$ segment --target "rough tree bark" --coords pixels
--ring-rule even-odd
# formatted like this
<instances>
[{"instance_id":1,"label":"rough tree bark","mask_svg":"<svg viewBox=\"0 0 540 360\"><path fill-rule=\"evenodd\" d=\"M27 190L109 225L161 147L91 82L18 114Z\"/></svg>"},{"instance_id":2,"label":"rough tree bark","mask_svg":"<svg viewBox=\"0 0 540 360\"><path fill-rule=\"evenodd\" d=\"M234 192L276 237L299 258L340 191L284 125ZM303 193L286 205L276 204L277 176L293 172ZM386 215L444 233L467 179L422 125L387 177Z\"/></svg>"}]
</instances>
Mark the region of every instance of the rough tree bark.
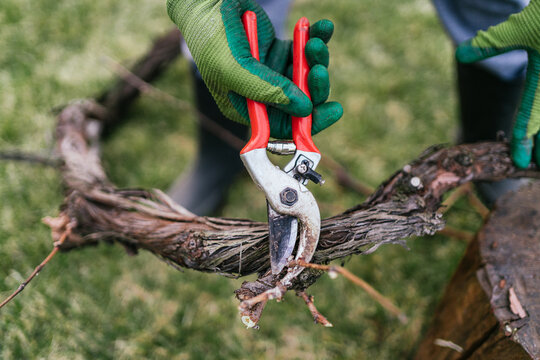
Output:
<instances>
[{"instance_id":1,"label":"rough tree bark","mask_svg":"<svg viewBox=\"0 0 540 360\"><path fill-rule=\"evenodd\" d=\"M248 220L202 217L195 216L175 203L159 190L116 189L107 179L99 158L99 138L102 133L119 122L121 111L137 97L139 84L133 84L133 79L121 79L115 87L100 97L100 101L86 100L71 104L60 112L56 130L57 152L64 162L62 173L67 194L58 217L49 221L55 241L59 238L68 224L76 224L60 248L65 251L104 241L121 243L131 254L141 249L150 251L174 266L237 277L253 273L259 273L258 281L243 284L236 296L243 301L275 286L277 279L270 274L266 224ZM354 254L374 252L381 244L400 243L406 238L434 233L445 226L438 210L442 194L466 182L477 180L494 180L512 177L539 177L534 168L522 172L513 166L507 144L494 142L455 146L450 148L431 147L417 159L392 176L364 203L341 214L323 220L319 244L312 262L325 263ZM157 41L151 52L142 59L134 70L134 75L145 81L150 80L178 55L177 46L179 39L177 32L172 32ZM296 290L304 290L316 281L321 272L307 268L291 287Z\"/></svg>"},{"instance_id":2,"label":"rough tree bark","mask_svg":"<svg viewBox=\"0 0 540 360\"><path fill-rule=\"evenodd\" d=\"M416 355L416 359L540 359L540 223L538 219L540 212L540 183L536 183L500 200L483 228L469 247L445 292L436 312L432 325L422 342Z\"/></svg>"}]
</instances>

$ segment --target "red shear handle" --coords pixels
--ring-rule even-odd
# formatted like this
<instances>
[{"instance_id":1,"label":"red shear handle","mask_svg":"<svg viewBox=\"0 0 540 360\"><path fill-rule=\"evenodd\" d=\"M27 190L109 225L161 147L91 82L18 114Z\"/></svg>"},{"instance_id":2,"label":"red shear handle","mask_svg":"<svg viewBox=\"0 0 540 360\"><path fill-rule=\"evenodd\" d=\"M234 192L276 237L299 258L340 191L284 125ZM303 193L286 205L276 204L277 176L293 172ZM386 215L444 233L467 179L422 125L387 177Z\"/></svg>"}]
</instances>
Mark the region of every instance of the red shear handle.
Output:
<instances>
[{"instance_id":1,"label":"red shear handle","mask_svg":"<svg viewBox=\"0 0 540 360\"><path fill-rule=\"evenodd\" d=\"M309 39L309 22L307 18L303 17L297 21L294 31L293 44L293 82L310 98L308 86L308 78L309 68L305 54L305 47ZM306 117L299 118L297 117L292 117L292 136L298 150L310 152L321 153L313 142L311 135L312 121L312 116L311 114Z\"/></svg>"},{"instance_id":2,"label":"red shear handle","mask_svg":"<svg viewBox=\"0 0 540 360\"><path fill-rule=\"evenodd\" d=\"M252 150L259 149L267 147L270 134L270 130L269 121L265 104L248 99L247 98L247 103L251 127L251 138L240 153L243 154ZM242 17L244 27L249 43L252 56L257 60L259 60L259 54L257 28L257 21L256 14L251 11L246 11Z\"/></svg>"}]
</instances>

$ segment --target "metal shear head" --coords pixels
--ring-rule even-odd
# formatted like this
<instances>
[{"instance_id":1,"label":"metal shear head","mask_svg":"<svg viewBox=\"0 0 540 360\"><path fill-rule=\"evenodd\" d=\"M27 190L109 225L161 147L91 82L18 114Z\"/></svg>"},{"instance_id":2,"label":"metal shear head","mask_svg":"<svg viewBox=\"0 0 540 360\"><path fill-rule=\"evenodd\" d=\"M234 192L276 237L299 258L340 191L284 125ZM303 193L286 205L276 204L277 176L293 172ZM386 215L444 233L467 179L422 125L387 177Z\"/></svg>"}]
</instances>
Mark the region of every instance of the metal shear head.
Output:
<instances>
[{"instance_id":1,"label":"metal shear head","mask_svg":"<svg viewBox=\"0 0 540 360\"><path fill-rule=\"evenodd\" d=\"M242 160L253 180L264 193L269 205L269 215L271 258L272 271L275 275L282 270L293 251L297 235L297 220L300 230L299 242L295 260L302 259L308 263L311 259L319 239L320 227L320 213L316 200L309 190L301 183L271 163L266 154L266 148L252 150L241 155ZM288 216L285 220L282 215Z\"/></svg>"}]
</instances>

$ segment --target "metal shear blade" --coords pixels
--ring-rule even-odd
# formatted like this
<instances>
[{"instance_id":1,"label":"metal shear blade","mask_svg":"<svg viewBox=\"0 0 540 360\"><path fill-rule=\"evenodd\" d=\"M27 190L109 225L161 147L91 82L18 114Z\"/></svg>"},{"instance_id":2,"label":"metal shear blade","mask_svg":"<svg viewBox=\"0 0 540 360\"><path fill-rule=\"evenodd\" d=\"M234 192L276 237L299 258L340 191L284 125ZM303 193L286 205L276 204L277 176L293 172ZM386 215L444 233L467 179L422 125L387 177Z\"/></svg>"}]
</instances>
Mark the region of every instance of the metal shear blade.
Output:
<instances>
[{"instance_id":1,"label":"metal shear blade","mask_svg":"<svg viewBox=\"0 0 540 360\"><path fill-rule=\"evenodd\" d=\"M253 180L264 193L269 204L275 212L284 216L289 216L297 220L300 235L297 253L295 257L296 261L301 258L306 261L310 261L317 245L320 231L320 215L317 203L310 191L302 184L272 164L266 154L266 149L255 149L241 154L241 158L245 166ZM297 236L290 235L287 240L279 239L278 244L287 244L286 248L293 247ZM284 192L289 192L294 194L296 200L290 202L282 201ZM271 239L271 248L273 245L277 239ZM279 249L278 253L287 253ZM290 255L285 257L283 261L286 261ZM296 234L296 231L290 231L291 234ZM292 276L294 272L287 274Z\"/></svg>"},{"instance_id":2,"label":"metal shear blade","mask_svg":"<svg viewBox=\"0 0 540 360\"><path fill-rule=\"evenodd\" d=\"M273 210L269 203L267 203L269 230L271 264L271 269L273 274L277 274L281 272L285 266L295 247L298 227L298 222L296 218L288 215L282 215Z\"/></svg>"}]
</instances>

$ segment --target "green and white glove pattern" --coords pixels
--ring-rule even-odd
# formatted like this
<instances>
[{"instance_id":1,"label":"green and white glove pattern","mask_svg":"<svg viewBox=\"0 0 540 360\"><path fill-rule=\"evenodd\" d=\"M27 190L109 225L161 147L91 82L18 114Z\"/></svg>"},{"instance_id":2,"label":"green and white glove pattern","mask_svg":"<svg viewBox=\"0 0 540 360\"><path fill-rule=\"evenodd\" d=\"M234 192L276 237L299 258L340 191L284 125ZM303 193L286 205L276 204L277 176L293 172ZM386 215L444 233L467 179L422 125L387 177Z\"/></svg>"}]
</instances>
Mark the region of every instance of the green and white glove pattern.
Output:
<instances>
[{"instance_id":1,"label":"green and white glove pattern","mask_svg":"<svg viewBox=\"0 0 540 360\"><path fill-rule=\"evenodd\" d=\"M231 119L249 125L246 98L267 104L272 138L292 138L290 116L302 117L313 113L312 133L314 134L328 127L340 119L343 113L343 107L338 102L327 102L330 87L328 72L329 55L326 43L330 40L334 27L330 20L321 20L310 27L310 37L305 50L311 68L308 79L311 101L287 76L287 72L292 66L292 42L276 39L274 29L264 10L254 0L167 0L168 14L181 31L202 77L223 114ZM260 62L256 61L251 55L241 18L246 10L254 11L257 15Z\"/></svg>"},{"instance_id":2,"label":"green and white glove pattern","mask_svg":"<svg viewBox=\"0 0 540 360\"><path fill-rule=\"evenodd\" d=\"M512 158L517 167L527 169L534 155L535 164L540 165L540 94L538 90L538 82L540 74L540 0L531 0L528 6L519 13L511 15L508 20L496 26L491 27L486 31L479 31L475 37L459 45L456 51L457 60L464 63L471 63L517 49L525 49L528 54L528 63L525 86L513 131L511 143Z\"/></svg>"}]
</instances>

